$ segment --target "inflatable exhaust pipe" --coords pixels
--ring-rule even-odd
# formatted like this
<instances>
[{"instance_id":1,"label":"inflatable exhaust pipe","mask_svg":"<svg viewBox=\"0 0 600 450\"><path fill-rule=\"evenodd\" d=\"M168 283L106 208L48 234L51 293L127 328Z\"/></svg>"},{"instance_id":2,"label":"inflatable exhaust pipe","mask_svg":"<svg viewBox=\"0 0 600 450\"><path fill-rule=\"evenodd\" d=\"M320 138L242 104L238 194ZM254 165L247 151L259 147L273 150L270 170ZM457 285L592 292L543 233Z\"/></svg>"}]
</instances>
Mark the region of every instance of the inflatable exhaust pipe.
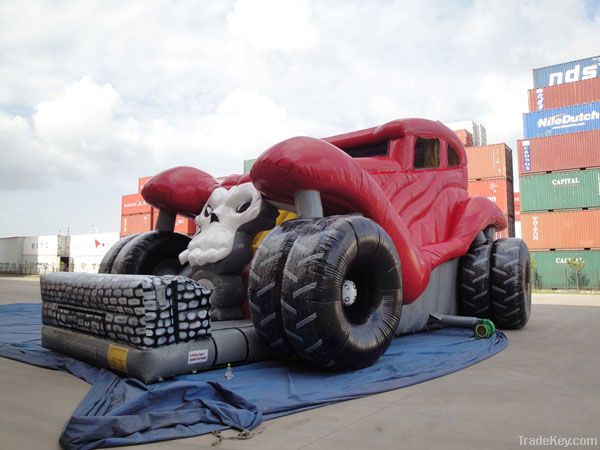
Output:
<instances>
[{"instance_id":1,"label":"inflatable exhaust pipe","mask_svg":"<svg viewBox=\"0 0 600 450\"><path fill-rule=\"evenodd\" d=\"M474 317L457 316L449 315L444 315L432 313L429 317L428 325L438 325L444 327L450 327L473 328L475 337L480 338L490 338L495 332L495 326L491 320L487 319L481 319Z\"/></svg>"}]
</instances>

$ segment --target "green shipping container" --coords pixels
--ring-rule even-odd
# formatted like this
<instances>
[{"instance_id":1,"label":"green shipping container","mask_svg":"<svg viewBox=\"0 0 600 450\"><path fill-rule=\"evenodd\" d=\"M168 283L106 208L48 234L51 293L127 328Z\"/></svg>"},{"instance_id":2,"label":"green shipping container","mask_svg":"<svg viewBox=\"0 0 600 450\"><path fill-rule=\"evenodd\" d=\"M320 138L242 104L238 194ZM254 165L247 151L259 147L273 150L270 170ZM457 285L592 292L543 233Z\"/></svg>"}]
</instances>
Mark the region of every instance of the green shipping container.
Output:
<instances>
[{"instance_id":1,"label":"green shipping container","mask_svg":"<svg viewBox=\"0 0 600 450\"><path fill-rule=\"evenodd\" d=\"M588 169L576 171L546 173L546 174L524 176L520 178L521 206L523 212L600 207L600 169Z\"/></svg>"},{"instance_id":2,"label":"green shipping container","mask_svg":"<svg viewBox=\"0 0 600 450\"><path fill-rule=\"evenodd\" d=\"M245 160L244 163L244 172L245 174L249 173L252 166L256 160L257 159L251 159L249 160Z\"/></svg>"},{"instance_id":3,"label":"green shipping container","mask_svg":"<svg viewBox=\"0 0 600 450\"><path fill-rule=\"evenodd\" d=\"M547 251L531 252L532 266L532 271L534 286L537 289L577 289L577 283L576 273L574 269L568 266L568 260L574 258L585 263L579 274L579 283L580 289L592 289L596 290L600 289L600 251L588 250L590 251Z\"/></svg>"}]
</instances>

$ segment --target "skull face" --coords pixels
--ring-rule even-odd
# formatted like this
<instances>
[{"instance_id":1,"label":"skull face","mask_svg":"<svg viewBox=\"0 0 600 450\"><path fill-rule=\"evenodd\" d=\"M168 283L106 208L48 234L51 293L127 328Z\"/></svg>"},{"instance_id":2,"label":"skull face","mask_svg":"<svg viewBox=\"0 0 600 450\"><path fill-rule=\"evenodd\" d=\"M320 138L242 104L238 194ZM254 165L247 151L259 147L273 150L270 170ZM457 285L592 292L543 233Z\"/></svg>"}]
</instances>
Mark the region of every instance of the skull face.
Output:
<instances>
[{"instance_id":1,"label":"skull face","mask_svg":"<svg viewBox=\"0 0 600 450\"><path fill-rule=\"evenodd\" d=\"M179 255L180 262L184 265L187 261L192 266L198 267L211 263L215 263L224 259L232 252L236 233L241 232L253 232L248 225L260 216L263 202L260 194L250 182L233 187L228 190L221 187L215 189L209 198L200 214L195 218L195 222L198 227L198 231L189 244L187 249Z\"/></svg>"}]
</instances>

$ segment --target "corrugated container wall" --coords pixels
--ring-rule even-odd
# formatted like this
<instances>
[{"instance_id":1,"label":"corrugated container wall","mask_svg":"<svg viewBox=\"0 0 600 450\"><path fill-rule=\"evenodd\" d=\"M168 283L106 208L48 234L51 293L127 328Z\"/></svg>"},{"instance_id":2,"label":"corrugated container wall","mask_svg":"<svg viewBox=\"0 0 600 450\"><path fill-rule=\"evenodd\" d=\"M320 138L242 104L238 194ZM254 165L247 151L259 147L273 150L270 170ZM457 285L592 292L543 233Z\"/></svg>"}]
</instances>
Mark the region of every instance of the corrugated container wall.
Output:
<instances>
[{"instance_id":1,"label":"corrugated container wall","mask_svg":"<svg viewBox=\"0 0 600 450\"><path fill-rule=\"evenodd\" d=\"M600 76L600 56L596 56L587 58L535 69L533 71L534 88L557 85L590 79Z\"/></svg>"},{"instance_id":2,"label":"corrugated container wall","mask_svg":"<svg viewBox=\"0 0 600 450\"><path fill-rule=\"evenodd\" d=\"M548 212L527 213L523 212L521 216L522 220L522 237L531 250L565 249L579 250L588 249L600 249L600 208L591 210L571 210Z\"/></svg>"},{"instance_id":3,"label":"corrugated container wall","mask_svg":"<svg viewBox=\"0 0 600 450\"><path fill-rule=\"evenodd\" d=\"M455 133L458 137L465 147L470 147L474 145L473 139L473 135L468 131L464 129L460 130L454 130Z\"/></svg>"},{"instance_id":4,"label":"corrugated container wall","mask_svg":"<svg viewBox=\"0 0 600 450\"><path fill-rule=\"evenodd\" d=\"M520 173L524 174L584 168L595 167L600 167L600 130L588 132L574 133L558 136L518 141L518 164Z\"/></svg>"},{"instance_id":5,"label":"corrugated container wall","mask_svg":"<svg viewBox=\"0 0 600 450\"><path fill-rule=\"evenodd\" d=\"M505 215L514 216L514 197L512 181L508 180L505 178L497 178L499 179L472 180L468 182L468 192L470 196L481 196L486 197L498 205Z\"/></svg>"},{"instance_id":6,"label":"corrugated container wall","mask_svg":"<svg viewBox=\"0 0 600 450\"><path fill-rule=\"evenodd\" d=\"M151 212L152 207L146 202L140 194L131 194L122 196L121 211L122 216L133 214L138 214L147 213Z\"/></svg>"},{"instance_id":7,"label":"corrugated container wall","mask_svg":"<svg viewBox=\"0 0 600 450\"><path fill-rule=\"evenodd\" d=\"M553 136L577 132L587 131L591 131L600 129L600 102L589 103L523 114L523 121L524 137L528 139L547 136Z\"/></svg>"},{"instance_id":8,"label":"corrugated container wall","mask_svg":"<svg viewBox=\"0 0 600 450\"><path fill-rule=\"evenodd\" d=\"M467 168L469 180L504 177L510 180L513 180L512 159L512 150L505 143L491 145L470 147L466 148L467 156Z\"/></svg>"},{"instance_id":9,"label":"corrugated container wall","mask_svg":"<svg viewBox=\"0 0 600 450\"><path fill-rule=\"evenodd\" d=\"M515 220L516 222L520 222L521 218L521 213L522 209L521 207L520 192L515 192L514 195L514 214Z\"/></svg>"},{"instance_id":10,"label":"corrugated container wall","mask_svg":"<svg viewBox=\"0 0 600 450\"><path fill-rule=\"evenodd\" d=\"M525 176L521 178L521 188L523 195L522 211L536 211L570 209L577 209L593 207L600 207L600 169L582 170Z\"/></svg>"},{"instance_id":11,"label":"corrugated container wall","mask_svg":"<svg viewBox=\"0 0 600 450\"><path fill-rule=\"evenodd\" d=\"M24 237L12 237L8 238L0 238L0 273L20 273L23 260Z\"/></svg>"},{"instance_id":12,"label":"corrugated container wall","mask_svg":"<svg viewBox=\"0 0 600 450\"><path fill-rule=\"evenodd\" d=\"M600 77L574 83L570 83L529 90L529 111L532 112L569 106L579 104L600 101Z\"/></svg>"},{"instance_id":13,"label":"corrugated container wall","mask_svg":"<svg viewBox=\"0 0 600 450\"><path fill-rule=\"evenodd\" d=\"M137 233L147 232L152 230L153 221L152 220L152 211L147 213L127 215L121 217L121 227L120 236L122 237Z\"/></svg>"},{"instance_id":14,"label":"corrugated container wall","mask_svg":"<svg viewBox=\"0 0 600 450\"><path fill-rule=\"evenodd\" d=\"M600 289L600 251L588 250L586 251L545 251L531 252L531 259L534 263L533 279L535 288L542 289L573 289L577 287L577 283L575 271L567 265L570 259L575 259L584 263L583 269L581 271L579 277L579 286L583 289Z\"/></svg>"}]
</instances>

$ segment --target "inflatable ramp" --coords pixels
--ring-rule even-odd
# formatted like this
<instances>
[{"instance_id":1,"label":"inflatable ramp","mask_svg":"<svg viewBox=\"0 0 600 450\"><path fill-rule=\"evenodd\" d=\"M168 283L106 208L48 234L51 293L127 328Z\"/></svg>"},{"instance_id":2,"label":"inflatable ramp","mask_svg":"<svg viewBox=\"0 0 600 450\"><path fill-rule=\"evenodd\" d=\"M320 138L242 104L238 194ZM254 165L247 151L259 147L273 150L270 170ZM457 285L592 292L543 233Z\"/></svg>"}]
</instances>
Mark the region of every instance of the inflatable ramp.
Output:
<instances>
[{"instance_id":1,"label":"inflatable ramp","mask_svg":"<svg viewBox=\"0 0 600 450\"><path fill-rule=\"evenodd\" d=\"M250 321L241 320L211 322L210 290L187 277L176 276L124 275L61 273L54 273L41 277L42 310L42 346L57 352L149 382L181 374L199 371L222 365L263 360L269 357L269 353L260 340Z\"/></svg>"}]
</instances>

